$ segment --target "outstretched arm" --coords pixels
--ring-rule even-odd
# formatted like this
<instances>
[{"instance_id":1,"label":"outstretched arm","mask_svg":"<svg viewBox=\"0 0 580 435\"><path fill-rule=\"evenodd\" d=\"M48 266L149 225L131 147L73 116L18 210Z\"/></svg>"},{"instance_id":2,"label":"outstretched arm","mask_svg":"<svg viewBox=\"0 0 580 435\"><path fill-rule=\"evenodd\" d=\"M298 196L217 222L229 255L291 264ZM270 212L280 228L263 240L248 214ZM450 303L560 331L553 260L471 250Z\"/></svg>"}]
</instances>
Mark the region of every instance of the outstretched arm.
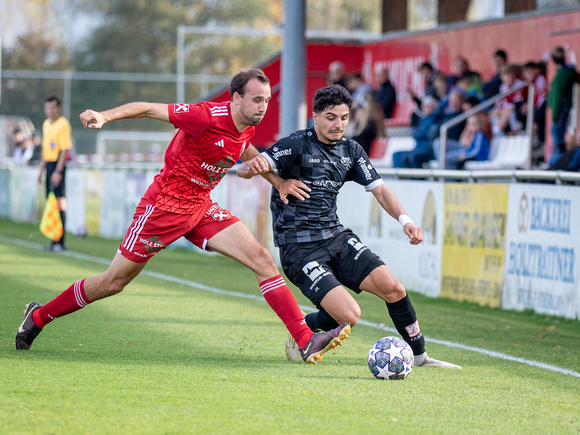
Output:
<instances>
[{"instance_id":1,"label":"outstretched arm","mask_svg":"<svg viewBox=\"0 0 580 435\"><path fill-rule=\"evenodd\" d=\"M395 194L389 187L384 184L382 184L371 190L377 200L385 211L391 216L399 221L403 226L403 231L409 238L411 244L416 245L422 242L423 238L423 233L420 227L414 224L408 216Z\"/></svg>"},{"instance_id":2,"label":"outstretched arm","mask_svg":"<svg viewBox=\"0 0 580 435\"><path fill-rule=\"evenodd\" d=\"M279 193L281 200L288 205L288 195L292 195L303 201L305 198L309 198L308 192L312 191L302 181L291 179L285 180L272 171L269 161L263 156L251 145L241 156L243 162L240 166L237 171L238 176L249 179L256 175L260 175L270 183Z\"/></svg>"},{"instance_id":3,"label":"outstretched arm","mask_svg":"<svg viewBox=\"0 0 580 435\"><path fill-rule=\"evenodd\" d=\"M101 112L99 112L88 109L81 113L80 118L85 128L96 129L101 129L104 124L108 122L122 119L149 118L169 122L168 105L166 104L139 102L130 103Z\"/></svg>"}]
</instances>

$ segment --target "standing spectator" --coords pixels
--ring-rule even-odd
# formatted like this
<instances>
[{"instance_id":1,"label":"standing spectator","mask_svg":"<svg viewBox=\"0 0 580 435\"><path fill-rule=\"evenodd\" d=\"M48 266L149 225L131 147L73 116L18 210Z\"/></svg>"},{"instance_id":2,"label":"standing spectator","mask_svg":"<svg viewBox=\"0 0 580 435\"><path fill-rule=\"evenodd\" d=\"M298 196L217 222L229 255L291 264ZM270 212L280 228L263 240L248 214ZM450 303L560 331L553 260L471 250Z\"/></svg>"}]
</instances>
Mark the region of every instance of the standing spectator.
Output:
<instances>
[{"instance_id":1,"label":"standing spectator","mask_svg":"<svg viewBox=\"0 0 580 435\"><path fill-rule=\"evenodd\" d=\"M489 139L484 133L482 119L477 115L471 115L468 119L459 140L449 139L446 143L446 160L445 169L462 169L466 161L471 160L481 161L489 158L490 143ZM433 143L433 149L436 160L439 160L440 143L437 137Z\"/></svg>"},{"instance_id":2,"label":"standing spectator","mask_svg":"<svg viewBox=\"0 0 580 435\"><path fill-rule=\"evenodd\" d=\"M327 77L327 85L337 84L342 86L346 88L347 87L345 75L345 66L342 62L337 60L330 63L329 65Z\"/></svg>"},{"instance_id":3,"label":"standing spectator","mask_svg":"<svg viewBox=\"0 0 580 435\"><path fill-rule=\"evenodd\" d=\"M559 46L553 49L551 53L552 59L557 68L556 75L551 83L547 104L552 110L552 125L551 132L553 144L553 154L549 164L556 162L561 155L566 151L565 136L570 110L572 106L572 94L574 85L579 79L579 75L573 66L565 64L565 53L563 48Z\"/></svg>"},{"instance_id":4,"label":"standing spectator","mask_svg":"<svg viewBox=\"0 0 580 435\"><path fill-rule=\"evenodd\" d=\"M536 129L536 135L540 144L543 144L545 140L545 113L547 92L548 90L547 81L544 75L540 72L541 70L540 65L535 62L531 61L524 64L522 72L524 79L534 84L534 122ZM522 107L524 113L527 109L527 102L525 102Z\"/></svg>"},{"instance_id":5,"label":"standing spectator","mask_svg":"<svg viewBox=\"0 0 580 435\"><path fill-rule=\"evenodd\" d=\"M387 67L381 67L376 74L377 88L372 93L373 97L377 100L381 107L384 117L388 119L392 117L393 112L396 101L396 91L389 78L389 73Z\"/></svg>"},{"instance_id":6,"label":"standing spectator","mask_svg":"<svg viewBox=\"0 0 580 435\"><path fill-rule=\"evenodd\" d=\"M43 124L42 154L39 166L38 181L41 184L44 170L46 169L46 174L45 179L47 196L50 191L54 192L59 208L63 228L65 228L67 203L65 197L66 165L68 154L72 147L71 128L69 121L61 115L61 101L59 97L55 95L50 95L44 99L44 111L47 118ZM59 241L50 243L45 249L59 252L66 249L65 240L65 231Z\"/></svg>"},{"instance_id":7,"label":"standing spectator","mask_svg":"<svg viewBox=\"0 0 580 435\"><path fill-rule=\"evenodd\" d=\"M498 49L494 54L493 58L497 73L490 79L490 81L484 84L482 89L483 91L483 98L488 99L496 95L500 92L499 89L501 85L501 79L499 70L503 65L507 64L507 55L506 51L502 49Z\"/></svg>"}]
</instances>

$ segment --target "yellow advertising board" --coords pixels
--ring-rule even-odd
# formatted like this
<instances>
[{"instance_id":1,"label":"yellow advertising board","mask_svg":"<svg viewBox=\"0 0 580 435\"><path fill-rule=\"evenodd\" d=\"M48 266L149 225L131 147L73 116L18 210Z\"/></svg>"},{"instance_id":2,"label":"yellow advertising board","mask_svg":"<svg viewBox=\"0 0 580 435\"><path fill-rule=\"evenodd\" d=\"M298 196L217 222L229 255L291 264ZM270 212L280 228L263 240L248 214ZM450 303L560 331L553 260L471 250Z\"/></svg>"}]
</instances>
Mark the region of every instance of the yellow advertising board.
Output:
<instances>
[{"instance_id":1,"label":"yellow advertising board","mask_svg":"<svg viewBox=\"0 0 580 435\"><path fill-rule=\"evenodd\" d=\"M508 185L450 183L445 185L444 233L443 238L441 278L441 296L459 300L464 300L494 307L500 307L504 272L504 260L508 197Z\"/></svg>"}]
</instances>

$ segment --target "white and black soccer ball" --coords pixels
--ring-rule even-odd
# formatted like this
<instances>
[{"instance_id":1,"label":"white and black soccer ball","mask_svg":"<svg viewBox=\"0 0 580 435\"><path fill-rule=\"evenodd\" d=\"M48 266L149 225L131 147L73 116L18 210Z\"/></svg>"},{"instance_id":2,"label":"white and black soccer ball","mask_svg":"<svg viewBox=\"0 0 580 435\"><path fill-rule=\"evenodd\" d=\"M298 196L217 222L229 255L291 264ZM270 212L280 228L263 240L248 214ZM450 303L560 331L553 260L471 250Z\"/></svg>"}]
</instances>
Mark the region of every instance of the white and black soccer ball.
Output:
<instances>
[{"instance_id":1,"label":"white and black soccer ball","mask_svg":"<svg viewBox=\"0 0 580 435\"><path fill-rule=\"evenodd\" d=\"M368 363L369 369L374 376L378 379L400 380L404 379L411 373L414 362L414 357L412 349L405 341L398 337L384 337L376 342L370 349L368 355Z\"/></svg>"}]
</instances>

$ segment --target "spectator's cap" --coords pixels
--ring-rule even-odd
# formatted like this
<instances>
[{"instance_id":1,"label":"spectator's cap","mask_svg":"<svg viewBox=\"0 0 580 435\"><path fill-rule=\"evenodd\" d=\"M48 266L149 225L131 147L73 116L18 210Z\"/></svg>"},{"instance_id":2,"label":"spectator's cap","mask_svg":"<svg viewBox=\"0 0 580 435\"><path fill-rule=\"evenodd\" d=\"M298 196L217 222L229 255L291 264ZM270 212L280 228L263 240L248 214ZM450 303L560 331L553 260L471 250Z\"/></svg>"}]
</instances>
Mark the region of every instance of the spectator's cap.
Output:
<instances>
[{"instance_id":1,"label":"spectator's cap","mask_svg":"<svg viewBox=\"0 0 580 435\"><path fill-rule=\"evenodd\" d=\"M432 107L432 108L436 110L439 106L439 102L436 98L431 95L425 95L421 101L421 106L423 107L427 105Z\"/></svg>"}]
</instances>

